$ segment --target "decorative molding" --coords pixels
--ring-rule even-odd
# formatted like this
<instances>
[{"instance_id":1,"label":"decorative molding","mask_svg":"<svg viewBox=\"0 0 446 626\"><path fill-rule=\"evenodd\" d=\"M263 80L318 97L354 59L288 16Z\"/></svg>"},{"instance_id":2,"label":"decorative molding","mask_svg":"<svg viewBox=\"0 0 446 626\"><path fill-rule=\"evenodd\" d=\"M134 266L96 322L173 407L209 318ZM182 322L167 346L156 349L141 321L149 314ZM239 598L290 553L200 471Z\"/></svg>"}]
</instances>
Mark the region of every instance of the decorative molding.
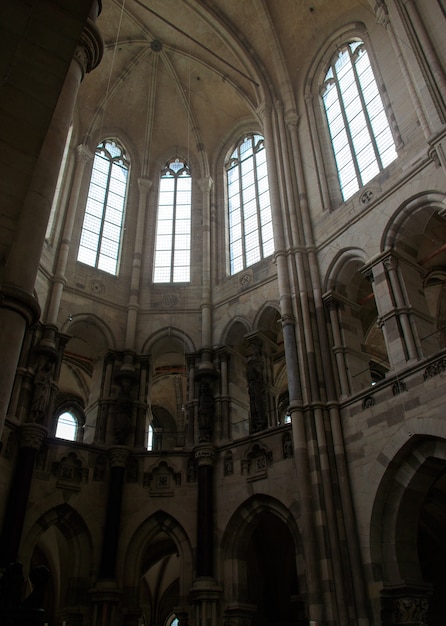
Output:
<instances>
[{"instance_id":1,"label":"decorative molding","mask_svg":"<svg viewBox=\"0 0 446 626\"><path fill-rule=\"evenodd\" d=\"M375 404L375 400L373 396L369 395L364 398L362 402L362 407L364 410L373 407Z\"/></svg>"},{"instance_id":2,"label":"decorative molding","mask_svg":"<svg viewBox=\"0 0 446 626\"><path fill-rule=\"evenodd\" d=\"M407 384L403 381L397 380L392 386L392 392L394 396L398 395L402 392L404 391L408 391Z\"/></svg>"},{"instance_id":3,"label":"decorative molding","mask_svg":"<svg viewBox=\"0 0 446 626\"><path fill-rule=\"evenodd\" d=\"M241 461L242 475L250 482L266 478L268 474L268 468L273 464L273 457L272 452L265 445L260 442L257 442L251 446L249 451Z\"/></svg>"},{"instance_id":4,"label":"decorative molding","mask_svg":"<svg viewBox=\"0 0 446 626\"><path fill-rule=\"evenodd\" d=\"M174 488L181 486L181 473L177 471L173 466L169 465L167 461L162 460L148 472L144 473L144 487L149 490L149 495L153 497L170 497L174 495Z\"/></svg>"},{"instance_id":5,"label":"decorative molding","mask_svg":"<svg viewBox=\"0 0 446 626\"><path fill-rule=\"evenodd\" d=\"M424 380L431 378L440 374L446 371L446 358L442 358L435 362L431 364L426 368L423 376Z\"/></svg>"}]
</instances>

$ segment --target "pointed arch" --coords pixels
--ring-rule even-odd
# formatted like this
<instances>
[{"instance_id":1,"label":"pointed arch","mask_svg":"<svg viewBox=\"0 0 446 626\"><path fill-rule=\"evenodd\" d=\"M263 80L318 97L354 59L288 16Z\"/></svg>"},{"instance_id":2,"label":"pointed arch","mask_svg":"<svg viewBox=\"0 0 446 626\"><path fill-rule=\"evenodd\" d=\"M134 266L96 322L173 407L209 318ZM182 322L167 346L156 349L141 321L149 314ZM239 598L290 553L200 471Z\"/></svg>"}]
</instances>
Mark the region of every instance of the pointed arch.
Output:
<instances>
[{"instance_id":1,"label":"pointed arch","mask_svg":"<svg viewBox=\"0 0 446 626\"><path fill-rule=\"evenodd\" d=\"M404 425L385 448L386 456L380 455L381 463L388 461L374 499L370 527L370 542L372 566L376 581L382 583L382 611L390 610L398 599L405 598L411 602L423 602L424 609L428 614L427 623L441 623L443 618L443 601L446 590L443 565L446 552L446 542L444 538L444 527L446 523L444 504L446 497L446 438L438 436L438 422L432 430L423 423L423 434L417 426L418 420L411 420L411 425ZM387 455L399 445L399 449L392 458ZM415 426L418 432L410 432L411 426Z\"/></svg>"},{"instance_id":2,"label":"pointed arch","mask_svg":"<svg viewBox=\"0 0 446 626\"><path fill-rule=\"evenodd\" d=\"M180 596L185 598L192 585L193 559L191 543L186 531L180 523L168 513L162 510L158 510L140 524L130 539L125 555L123 565L123 585L137 590L141 577L144 572L145 563L150 545L161 532L174 544L179 558L180 574Z\"/></svg>"},{"instance_id":3,"label":"pointed arch","mask_svg":"<svg viewBox=\"0 0 446 626\"><path fill-rule=\"evenodd\" d=\"M258 593L250 589L250 573L257 558L255 554L260 535L265 546L262 557L259 553L258 558L264 558L262 570L270 570L266 577L272 574L280 578L286 572L286 577L291 584L287 591L298 601L295 607L287 606L296 623L304 610L303 598L307 588L304 569L297 570L297 563L304 564L302 540L296 519L288 508L277 499L263 494L256 494L240 505L232 515L222 537L222 558L223 576L228 583L225 587L228 604L246 604L253 613L261 609L262 600ZM286 551L288 556L282 562L283 572L277 572L276 555L282 555ZM263 608L269 610L278 598L267 600ZM280 592L275 584L276 589L270 588L268 593L272 595ZM282 597L282 601L286 603L291 599Z\"/></svg>"}]
</instances>

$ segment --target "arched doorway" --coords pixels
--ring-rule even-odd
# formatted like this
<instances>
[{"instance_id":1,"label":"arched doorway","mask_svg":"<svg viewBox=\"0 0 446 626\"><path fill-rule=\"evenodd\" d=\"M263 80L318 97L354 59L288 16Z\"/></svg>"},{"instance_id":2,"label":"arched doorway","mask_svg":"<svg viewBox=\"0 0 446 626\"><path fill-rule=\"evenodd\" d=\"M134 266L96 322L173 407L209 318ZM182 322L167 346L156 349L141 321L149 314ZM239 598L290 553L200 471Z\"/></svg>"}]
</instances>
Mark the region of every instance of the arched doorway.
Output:
<instances>
[{"instance_id":1,"label":"arched doorway","mask_svg":"<svg viewBox=\"0 0 446 626\"><path fill-rule=\"evenodd\" d=\"M298 623L298 584L296 566L295 551L291 534L285 523L274 514L268 511L264 511L258 515L246 546L247 581L248 581L247 598L248 603L256 606L253 622L257 626L285 625Z\"/></svg>"},{"instance_id":2,"label":"arched doorway","mask_svg":"<svg viewBox=\"0 0 446 626\"><path fill-rule=\"evenodd\" d=\"M226 621L231 622L232 617L242 618L253 626L303 626L308 625L303 594L304 581L298 573L296 564L300 547L300 539L294 520L286 507L277 501L266 496L256 495L238 509L228 525L223 542L225 555L225 566L231 570L228 574L233 579L226 582Z\"/></svg>"},{"instance_id":3,"label":"arched doorway","mask_svg":"<svg viewBox=\"0 0 446 626\"><path fill-rule=\"evenodd\" d=\"M132 537L127 550L124 571L124 585L128 589L127 606L122 607L124 614L135 617L146 626L163 626L181 615L187 615L190 610L188 593L192 585L192 552L189 540L183 528L174 518L162 511L157 511L143 522Z\"/></svg>"},{"instance_id":4,"label":"arched doorway","mask_svg":"<svg viewBox=\"0 0 446 626\"><path fill-rule=\"evenodd\" d=\"M371 545L375 571L382 571L381 612L382 626L407 623L416 623L420 625L439 626L444 623L443 599L446 592L446 579L444 575L444 564L446 560L446 537L444 531L446 520L446 440L420 435L412 438L394 458L381 482L373 510Z\"/></svg>"},{"instance_id":5,"label":"arched doorway","mask_svg":"<svg viewBox=\"0 0 446 626\"><path fill-rule=\"evenodd\" d=\"M44 600L45 622L50 626L56 626L64 621L75 626L87 623L90 610L88 592L92 585L91 572L91 556L93 552L92 541L88 528L79 513L69 505L65 503L48 510L34 524L24 538L22 544L22 558L26 570L39 566L46 566L50 572Z\"/></svg>"}]
</instances>

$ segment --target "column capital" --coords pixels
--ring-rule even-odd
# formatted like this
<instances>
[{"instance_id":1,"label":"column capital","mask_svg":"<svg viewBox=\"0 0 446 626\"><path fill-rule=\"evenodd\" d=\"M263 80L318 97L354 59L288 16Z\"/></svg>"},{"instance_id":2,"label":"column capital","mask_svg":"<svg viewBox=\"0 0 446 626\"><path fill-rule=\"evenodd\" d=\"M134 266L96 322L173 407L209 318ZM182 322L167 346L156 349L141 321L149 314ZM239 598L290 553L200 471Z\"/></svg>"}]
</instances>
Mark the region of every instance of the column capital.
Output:
<instances>
[{"instance_id":1,"label":"column capital","mask_svg":"<svg viewBox=\"0 0 446 626\"><path fill-rule=\"evenodd\" d=\"M3 283L0 289L0 308L8 309L24 318L25 322L29 326L37 322L40 317L40 307L36 299L26 291L14 285Z\"/></svg>"},{"instance_id":2,"label":"column capital","mask_svg":"<svg viewBox=\"0 0 446 626\"><path fill-rule=\"evenodd\" d=\"M210 176L199 179L197 182L202 193L210 193L211 190L213 185L213 180Z\"/></svg>"},{"instance_id":3,"label":"column capital","mask_svg":"<svg viewBox=\"0 0 446 626\"><path fill-rule=\"evenodd\" d=\"M291 130L295 131L299 125L300 117L296 110L292 109L294 110L287 111L285 114L285 121L287 126L289 130Z\"/></svg>"},{"instance_id":4,"label":"column capital","mask_svg":"<svg viewBox=\"0 0 446 626\"><path fill-rule=\"evenodd\" d=\"M148 193L153 183L153 181L146 177L140 177L137 179L139 191L142 192Z\"/></svg>"},{"instance_id":5,"label":"column capital","mask_svg":"<svg viewBox=\"0 0 446 626\"><path fill-rule=\"evenodd\" d=\"M130 454L130 450L125 446L114 446L109 449L109 454L111 467L117 467L126 468L127 460Z\"/></svg>"},{"instance_id":6,"label":"column capital","mask_svg":"<svg viewBox=\"0 0 446 626\"><path fill-rule=\"evenodd\" d=\"M280 319L283 327L286 326L295 326L295 317L291 313L287 313L287 314L282 315Z\"/></svg>"},{"instance_id":7,"label":"column capital","mask_svg":"<svg viewBox=\"0 0 446 626\"><path fill-rule=\"evenodd\" d=\"M194 457L198 464L199 465L213 465L215 460L216 454L216 449L212 444L208 443L202 443L195 447L194 452Z\"/></svg>"},{"instance_id":8,"label":"column capital","mask_svg":"<svg viewBox=\"0 0 446 626\"><path fill-rule=\"evenodd\" d=\"M382 26L386 28L389 26L390 22L388 10L386 4L384 0L377 0L375 7L375 15L377 23Z\"/></svg>"},{"instance_id":9,"label":"column capital","mask_svg":"<svg viewBox=\"0 0 446 626\"><path fill-rule=\"evenodd\" d=\"M76 159L78 163L82 163L84 164L88 162L93 158L93 154L87 146L83 144L81 144L76 147L75 151Z\"/></svg>"},{"instance_id":10,"label":"column capital","mask_svg":"<svg viewBox=\"0 0 446 626\"><path fill-rule=\"evenodd\" d=\"M47 434L47 429L43 425L35 423L26 423L21 426L20 431L20 448L32 448L38 450Z\"/></svg>"},{"instance_id":11,"label":"column capital","mask_svg":"<svg viewBox=\"0 0 446 626\"><path fill-rule=\"evenodd\" d=\"M102 37L98 28L92 20L89 18L81 34L80 40L75 52L74 57L80 65L82 70L83 74L91 72L100 62L102 58L104 50L104 45Z\"/></svg>"},{"instance_id":12,"label":"column capital","mask_svg":"<svg viewBox=\"0 0 446 626\"><path fill-rule=\"evenodd\" d=\"M339 309L339 301L333 293L331 291L331 293L323 297L323 300L325 304L328 311L334 311Z\"/></svg>"}]
</instances>

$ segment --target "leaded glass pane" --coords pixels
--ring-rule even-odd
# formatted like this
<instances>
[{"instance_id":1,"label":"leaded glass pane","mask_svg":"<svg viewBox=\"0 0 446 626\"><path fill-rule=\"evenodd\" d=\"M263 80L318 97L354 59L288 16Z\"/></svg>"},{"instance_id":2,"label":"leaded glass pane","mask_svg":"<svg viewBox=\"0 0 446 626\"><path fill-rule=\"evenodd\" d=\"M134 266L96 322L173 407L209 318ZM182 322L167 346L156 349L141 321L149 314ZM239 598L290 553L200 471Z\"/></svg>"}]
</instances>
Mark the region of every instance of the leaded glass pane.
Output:
<instances>
[{"instance_id":1,"label":"leaded glass pane","mask_svg":"<svg viewBox=\"0 0 446 626\"><path fill-rule=\"evenodd\" d=\"M115 141L108 140L98 145L93 165L77 260L111 273L116 274L121 241L125 199L127 189L128 165L122 147Z\"/></svg>"},{"instance_id":2,"label":"leaded glass pane","mask_svg":"<svg viewBox=\"0 0 446 626\"><path fill-rule=\"evenodd\" d=\"M158 208L157 229L157 235L155 245L154 267L153 278L154 282L186 282L190 280L191 217L191 195L192 181L186 163L179 159L175 159L167 164L161 176Z\"/></svg>"},{"instance_id":3,"label":"leaded glass pane","mask_svg":"<svg viewBox=\"0 0 446 626\"><path fill-rule=\"evenodd\" d=\"M392 135L369 59L362 41L348 43L339 53L326 73L322 98L325 110L342 193L344 201L375 176L397 156Z\"/></svg>"},{"instance_id":4,"label":"leaded glass pane","mask_svg":"<svg viewBox=\"0 0 446 626\"><path fill-rule=\"evenodd\" d=\"M245 137L231 156L231 160L226 164L227 174L228 209L230 273L233 274L259 261L265 256L271 254L273 250L272 245L269 240L267 245L263 246L263 237L269 237L273 228L259 229L260 219L264 224L271 223L271 214L265 150L263 136L255 134Z\"/></svg>"}]
</instances>

